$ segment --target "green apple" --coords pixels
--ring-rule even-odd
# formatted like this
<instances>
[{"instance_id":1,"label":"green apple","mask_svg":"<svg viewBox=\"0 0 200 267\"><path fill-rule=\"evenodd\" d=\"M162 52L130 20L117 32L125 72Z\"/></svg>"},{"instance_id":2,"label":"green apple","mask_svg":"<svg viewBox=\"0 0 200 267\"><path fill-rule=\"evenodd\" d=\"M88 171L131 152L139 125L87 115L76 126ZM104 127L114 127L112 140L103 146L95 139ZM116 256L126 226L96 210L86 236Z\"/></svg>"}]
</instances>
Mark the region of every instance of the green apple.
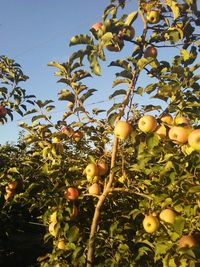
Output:
<instances>
[{"instance_id":1,"label":"green apple","mask_svg":"<svg viewBox=\"0 0 200 267\"><path fill-rule=\"evenodd\" d=\"M143 226L146 232L149 233L153 233L158 230L159 226L159 220L157 219L158 218L152 215L146 215L143 221Z\"/></svg>"},{"instance_id":2,"label":"green apple","mask_svg":"<svg viewBox=\"0 0 200 267\"><path fill-rule=\"evenodd\" d=\"M165 209L163 210L162 210L159 216L161 220L165 222L170 224L174 224L176 216L176 214L173 210L169 209Z\"/></svg>"},{"instance_id":3,"label":"green apple","mask_svg":"<svg viewBox=\"0 0 200 267\"><path fill-rule=\"evenodd\" d=\"M160 20L160 14L159 10L152 10L148 12L147 13L147 21L151 24L155 24L159 22Z\"/></svg>"},{"instance_id":4,"label":"green apple","mask_svg":"<svg viewBox=\"0 0 200 267\"><path fill-rule=\"evenodd\" d=\"M200 129L196 129L194 130L189 134L188 138L188 142L191 147L195 150L196 150L200 151Z\"/></svg>"},{"instance_id":5,"label":"green apple","mask_svg":"<svg viewBox=\"0 0 200 267\"><path fill-rule=\"evenodd\" d=\"M156 130L157 126L157 121L154 116L150 115L146 115L144 116L139 119L138 126L141 131L145 133L152 132Z\"/></svg>"},{"instance_id":6,"label":"green apple","mask_svg":"<svg viewBox=\"0 0 200 267\"><path fill-rule=\"evenodd\" d=\"M188 139L189 136L192 130L192 128L190 127L174 126L169 130L169 137L174 143L179 144L183 144L187 143Z\"/></svg>"},{"instance_id":7,"label":"green apple","mask_svg":"<svg viewBox=\"0 0 200 267\"><path fill-rule=\"evenodd\" d=\"M85 173L87 177L91 177L91 178L95 176L98 176L98 168L97 164L93 163L89 163L91 164L88 164L84 171L84 173Z\"/></svg>"},{"instance_id":8,"label":"green apple","mask_svg":"<svg viewBox=\"0 0 200 267\"><path fill-rule=\"evenodd\" d=\"M114 135L120 139L123 140L127 138L130 134L132 132L132 128L131 124L126 121L118 121L116 124L114 131Z\"/></svg>"}]
</instances>

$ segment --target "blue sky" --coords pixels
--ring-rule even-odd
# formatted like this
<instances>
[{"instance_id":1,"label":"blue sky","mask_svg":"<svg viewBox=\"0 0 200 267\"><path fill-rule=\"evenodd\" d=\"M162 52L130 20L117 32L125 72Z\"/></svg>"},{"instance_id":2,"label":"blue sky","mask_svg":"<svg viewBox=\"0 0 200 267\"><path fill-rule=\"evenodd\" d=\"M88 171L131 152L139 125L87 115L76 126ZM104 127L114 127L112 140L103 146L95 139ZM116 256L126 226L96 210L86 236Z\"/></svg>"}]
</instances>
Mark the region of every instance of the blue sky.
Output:
<instances>
[{"instance_id":1,"label":"blue sky","mask_svg":"<svg viewBox=\"0 0 200 267\"><path fill-rule=\"evenodd\" d=\"M53 76L54 69L47 66L47 62L54 61L64 62L69 57L73 50L68 46L70 38L75 35L81 33L89 33L90 26L96 22L101 21L101 17L104 9L108 3L108 0L102 0L98 1L90 0L75 0L71 1L67 0L36 0L32 1L22 0L2 0L1 5L0 32L0 55L5 55L13 59L22 66L23 72L30 77L26 83L21 83L21 86L26 89L28 94L35 94L38 99L51 99L56 100L58 91L64 86L56 83L57 77ZM98 92L94 96L88 100L88 105L94 102L107 101L109 95L114 91L111 87L113 76L113 72L105 68L102 77L91 79L90 83L92 87L97 88ZM19 127L17 125L19 121L28 120L15 115L14 121L7 124L1 127L0 140L1 145L7 141L16 141L18 136ZM56 108L55 113L58 119L63 113L66 103L59 102ZM141 21L137 20L133 25L136 31L136 35L138 35L142 26ZM136 1L128 1L128 12L136 10ZM100 108L105 108L110 106L109 102L105 102L96 106ZM132 51L133 47L128 45L127 49L118 57L123 57L123 53ZM113 53L109 54L109 59L112 60ZM164 54L161 50L160 57ZM173 53L171 49L170 54Z\"/></svg>"}]
</instances>

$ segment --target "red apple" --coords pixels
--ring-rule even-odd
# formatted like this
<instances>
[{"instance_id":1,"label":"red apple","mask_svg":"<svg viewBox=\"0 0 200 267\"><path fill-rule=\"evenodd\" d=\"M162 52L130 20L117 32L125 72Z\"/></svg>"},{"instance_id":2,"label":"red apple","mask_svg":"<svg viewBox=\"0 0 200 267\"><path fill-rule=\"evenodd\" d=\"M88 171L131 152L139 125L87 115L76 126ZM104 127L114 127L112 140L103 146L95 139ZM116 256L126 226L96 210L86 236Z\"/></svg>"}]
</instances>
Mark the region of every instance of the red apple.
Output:
<instances>
[{"instance_id":1,"label":"red apple","mask_svg":"<svg viewBox=\"0 0 200 267\"><path fill-rule=\"evenodd\" d=\"M89 194L96 195L100 195L101 191L101 187L100 186L98 183L95 183L91 185L88 190L89 192Z\"/></svg>"},{"instance_id":2,"label":"red apple","mask_svg":"<svg viewBox=\"0 0 200 267\"><path fill-rule=\"evenodd\" d=\"M184 235L179 239L178 243L178 247L181 248L191 248L196 246L197 244L196 240L190 235Z\"/></svg>"},{"instance_id":3,"label":"red apple","mask_svg":"<svg viewBox=\"0 0 200 267\"><path fill-rule=\"evenodd\" d=\"M68 200L76 200L78 198L79 194L78 190L77 189L73 187L71 187L67 188L64 192L64 198Z\"/></svg>"}]
</instances>

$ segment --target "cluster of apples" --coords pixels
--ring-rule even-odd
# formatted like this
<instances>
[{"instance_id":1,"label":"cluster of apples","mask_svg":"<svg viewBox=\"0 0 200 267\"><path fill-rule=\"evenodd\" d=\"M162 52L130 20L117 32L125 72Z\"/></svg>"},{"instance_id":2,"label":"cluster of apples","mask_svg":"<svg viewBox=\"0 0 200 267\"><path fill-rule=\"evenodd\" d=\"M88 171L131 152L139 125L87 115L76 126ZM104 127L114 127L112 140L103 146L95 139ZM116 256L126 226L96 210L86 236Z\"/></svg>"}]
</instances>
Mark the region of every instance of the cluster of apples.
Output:
<instances>
[{"instance_id":1,"label":"cluster of apples","mask_svg":"<svg viewBox=\"0 0 200 267\"><path fill-rule=\"evenodd\" d=\"M12 181L8 183L5 187L5 192L4 197L5 201L6 201L15 194L15 192L17 185L17 181Z\"/></svg>"},{"instance_id":2,"label":"cluster of apples","mask_svg":"<svg viewBox=\"0 0 200 267\"><path fill-rule=\"evenodd\" d=\"M0 118L4 118L7 114L7 110L4 106L0 105Z\"/></svg>"},{"instance_id":3,"label":"cluster of apples","mask_svg":"<svg viewBox=\"0 0 200 267\"><path fill-rule=\"evenodd\" d=\"M159 220L156 215L152 214L148 215L146 215L143 221L143 225L144 229L146 232L151 234L157 231L159 228L160 223ZM169 225L173 225L175 221L177 215L176 214L172 209L167 208L167 209L162 210L160 214L159 215L160 220ZM184 235L179 239L178 243L178 247L181 248L187 248L187 247L191 248L197 245L197 243L193 236L191 235Z\"/></svg>"}]
</instances>

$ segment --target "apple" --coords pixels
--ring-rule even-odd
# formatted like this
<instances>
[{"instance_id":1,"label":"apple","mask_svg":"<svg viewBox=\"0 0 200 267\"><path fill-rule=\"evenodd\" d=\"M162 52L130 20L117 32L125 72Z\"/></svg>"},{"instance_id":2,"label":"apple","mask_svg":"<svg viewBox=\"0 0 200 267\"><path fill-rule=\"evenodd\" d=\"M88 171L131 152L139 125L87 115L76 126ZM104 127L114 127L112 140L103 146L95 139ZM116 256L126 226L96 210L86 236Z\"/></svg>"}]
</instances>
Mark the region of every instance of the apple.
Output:
<instances>
[{"instance_id":1,"label":"apple","mask_svg":"<svg viewBox=\"0 0 200 267\"><path fill-rule=\"evenodd\" d=\"M4 106L0 105L0 118L5 117L7 113L7 110Z\"/></svg>"},{"instance_id":2,"label":"apple","mask_svg":"<svg viewBox=\"0 0 200 267\"><path fill-rule=\"evenodd\" d=\"M79 131L76 131L72 136L73 139L77 142L78 142L82 139L84 135L83 136L83 132Z\"/></svg>"},{"instance_id":3,"label":"apple","mask_svg":"<svg viewBox=\"0 0 200 267\"><path fill-rule=\"evenodd\" d=\"M161 220L165 222L170 224L174 224L176 216L176 214L173 210L169 209L165 209L163 210L162 210L159 216Z\"/></svg>"},{"instance_id":4,"label":"apple","mask_svg":"<svg viewBox=\"0 0 200 267\"><path fill-rule=\"evenodd\" d=\"M141 131L146 133L155 131L157 127L157 121L154 116L150 115L146 115L144 116L139 119L138 126Z\"/></svg>"},{"instance_id":5,"label":"apple","mask_svg":"<svg viewBox=\"0 0 200 267\"><path fill-rule=\"evenodd\" d=\"M57 211L54 211L50 216L49 220L50 222L51 223L56 224L57 222Z\"/></svg>"},{"instance_id":6,"label":"apple","mask_svg":"<svg viewBox=\"0 0 200 267\"><path fill-rule=\"evenodd\" d=\"M58 233L58 229L55 228L56 223L55 225L55 223L50 223L49 226L49 232L52 236L56 237Z\"/></svg>"},{"instance_id":7,"label":"apple","mask_svg":"<svg viewBox=\"0 0 200 267\"><path fill-rule=\"evenodd\" d=\"M65 244L64 240L59 240L57 244L57 248L63 250L65 249Z\"/></svg>"},{"instance_id":8,"label":"apple","mask_svg":"<svg viewBox=\"0 0 200 267\"><path fill-rule=\"evenodd\" d=\"M146 232L150 233L154 233L157 229L158 231L159 225L159 220L157 219L158 218L152 215L146 215L143 221L143 226Z\"/></svg>"},{"instance_id":9,"label":"apple","mask_svg":"<svg viewBox=\"0 0 200 267\"><path fill-rule=\"evenodd\" d=\"M189 126L190 124L190 122L188 118L181 116L177 116L176 118L175 116L174 123L176 125L180 125Z\"/></svg>"},{"instance_id":10,"label":"apple","mask_svg":"<svg viewBox=\"0 0 200 267\"><path fill-rule=\"evenodd\" d=\"M94 195L100 195L101 193L101 188L99 184L97 183L95 183L91 185L88 190L89 192L89 194Z\"/></svg>"},{"instance_id":11,"label":"apple","mask_svg":"<svg viewBox=\"0 0 200 267\"><path fill-rule=\"evenodd\" d=\"M165 123L169 125L173 125L173 117L169 114L164 114L161 116L161 120L164 124Z\"/></svg>"},{"instance_id":12,"label":"apple","mask_svg":"<svg viewBox=\"0 0 200 267\"><path fill-rule=\"evenodd\" d=\"M95 29L93 30L97 31L102 28L103 24L100 22L98 22L94 24L91 26L91 29Z\"/></svg>"},{"instance_id":13,"label":"apple","mask_svg":"<svg viewBox=\"0 0 200 267\"><path fill-rule=\"evenodd\" d=\"M71 187L67 188L64 192L64 198L68 200L76 200L78 198L79 194L78 190L77 189L73 187Z\"/></svg>"},{"instance_id":14,"label":"apple","mask_svg":"<svg viewBox=\"0 0 200 267\"><path fill-rule=\"evenodd\" d=\"M15 190L17 186L17 181L12 181L8 183L8 188L12 190Z\"/></svg>"},{"instance_id":15,"label":"apple","mask_svg":"<svg viewBox=\"0 0 200 267\"><path fill-rule=\"evenodd\" d=\"M129 26L125 26L121 31L120 29L118 36L124 40L129 41L130 41L134 38L135 34L135 30L130 24Z\"/></svg>"},{"instance_id":16,"label":"apple","mask_svg":"<svg viewBox=\"0 0 200 267\"><path fill-rule=\"evenodd\" d=\"M181 248L191 248L197 245L197 243L195 239L190 235L184 235L179 239L178 243L178 247Z\"/></svg>"},{"instance_id":17,"label":"apple","mask_svg":"<svg viewBox=\"0 0 200 267\"><path fill-rule=\"evenodd\" d=\"M52 138L52 143L53 143L57 144L61 142L60 138L56 137Z\"/></svg>"},{"instance_id":18,"label":"apple","mask_svg":"<svg viewBox=\"0 0 200 267\"><path fill-rule=\"evenodd\" d=\"M86 166L84 173L85 171L86 176L88 176L92 178L92 177L97 176L98 176L98 168L97 164L93 163L91 163L87 165L87 168Z\"/></svg>"},{"instance_id":19,"label":"apple","mask_svg":"<svg viewBox=\"0 0 200 267\"><path fill-rule=\"evenodd\" d=\"M100 163L99 161L97 165L98 169L98 175L102 176L106 174L108 170L108 166L105 161L100 161Z\"/></svg>"},{"instance_id":20,"label":"apple","mask_svg":"<svg viewBox=\"0 0 200 267\"><path fill-rule=\"evenodd\" d=\"M167 130L165 126L162 124L158 126L155 132L156 132L160 139L161 138L162 140L162 138L166 138L167 134Z\"/></svg>"},{"instance_id":21,"label":"apple","mask_svg":"<svg viewBox=\"0 0 200 267\"><path fill-rule=\"evenodd\" d=\"M132 132L132 128L131 124L126 121L118 121L116 124L114 131L114 135L118 138L123 140L127 138L130 134Z\"/></svg>"},{"instance_id":22,"label":"apple","mask_svg":"<svg viewBox=\"0 0 200 267\"><path fill-rule=\"evenodd\" d=\"M110 44L106 45L107 50L113 52L117 52L121 51L124 45L124 43L122 39L118 36L116 36L112 39L114 40L111 40Z\"/></svg>"},{"instance_id":23,"label":"apple","mask_svg":"<svg viewBox=\"0 0 200 267\"><path fill-rule=\"evenodd\" d=\"M155 24L159 22L160 20L160 14L159 10L152 10L148 12L147 13L147 17L146 17L148 22L151 24Z\"/></svg>"},{"instance_id":24,"label":"apple","mask_svg":"<svg viewBox=\"0 0 200 267\"><path fill-rule=\"evenodd\" d=\"M147 47L144 53L144 57L146 58L150 57L155 58L157 57L157 49L155 47L151 46L150 46L148 47Z\"/></svg>"},{"instance_id":25,"label":"apple","mask_svg":"<svg viewBox=\"0 0 200 267\"><path fill-rule=\"evenodd\" d=\"M200 151L200 129L196 129L194 130L189 134L188 138L188 142L191 147L195 150Z\"/></svg>"},{"instance_id":26,"label":"apple","mask_svg":"<svg viewBox=\"0 0 200 267\"><path fill-rule=\"evenodd\" d=\"M179 144L185 144L188 140L189 134L191 133L192 129L191 127L174 126L169 130L169 137L174 143Z\"/></svg>"},{"instance_id":27,"label":"apple","mask_svg":"<svg viewBox=\"0 0 200 267\"><path fill-rule=\"evenodd\" d=\"M78 210L77 206L73 205L72 212L70 216L70 219L73 220L78 216Z\"/></svg>"}]
</instances>

